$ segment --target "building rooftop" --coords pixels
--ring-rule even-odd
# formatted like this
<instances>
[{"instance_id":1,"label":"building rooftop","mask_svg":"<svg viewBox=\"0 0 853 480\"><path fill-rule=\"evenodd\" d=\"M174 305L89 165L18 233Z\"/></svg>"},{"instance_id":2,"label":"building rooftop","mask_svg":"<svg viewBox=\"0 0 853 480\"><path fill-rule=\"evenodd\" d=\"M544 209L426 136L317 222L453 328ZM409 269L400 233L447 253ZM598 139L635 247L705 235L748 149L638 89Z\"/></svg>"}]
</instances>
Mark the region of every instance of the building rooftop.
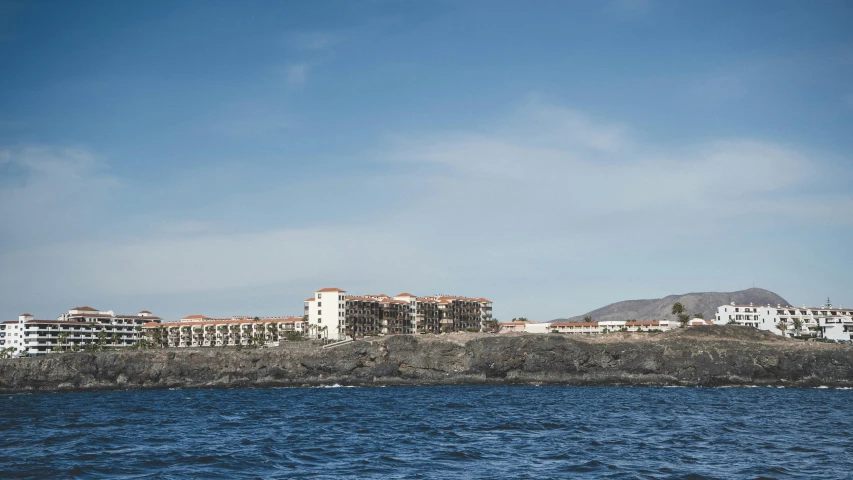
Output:
<instances>
[{"instance_id":1,"label":"building rooftop","mask_svg":"<svg viewBox=\"0 0 853 480\"><path fill-rule=\"evenodd\" d=\"M183 327L209 325L249 324L270 323L296 323L305 321L302 317L291 317L269 318L264 318L257 320L248 317L246 318L212 319L208 317L206 320L194 322L172 322L164 323L150 322L142 325L143 328L164 327Z\"/></svg>"}]
</instances>

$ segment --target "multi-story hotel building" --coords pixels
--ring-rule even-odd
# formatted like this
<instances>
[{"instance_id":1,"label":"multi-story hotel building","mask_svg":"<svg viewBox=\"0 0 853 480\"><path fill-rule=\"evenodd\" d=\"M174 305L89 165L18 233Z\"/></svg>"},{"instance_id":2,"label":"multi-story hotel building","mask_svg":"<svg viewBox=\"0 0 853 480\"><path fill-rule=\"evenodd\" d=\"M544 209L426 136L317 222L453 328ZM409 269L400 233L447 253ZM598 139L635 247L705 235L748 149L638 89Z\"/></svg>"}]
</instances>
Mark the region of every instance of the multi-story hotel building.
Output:
<instances>
[{"instance_id":1,"label":"multi-story hotel building","mask_svg":"<svg viewBox=\"0 0 853 480\"><path fill-rule=\"evenodd\" d=\"M151 322L158 322L162 320L144 309L136 315L119 315L111 311L102 311L86 306L74 308L59 316L57 320L38 320L28 313L19 315L18 320L3 322L0 326L0 349L14 348L14 355L44 355L58 349L63 351L80 349L95 344L106 348L127 347L135 344L139 339L142 325Z\"/></svg>"},{"instance_id":2,"label":"multi-story hotel building","mask_svg":"<svg viewBox=\"0 0 853 480\"><path fill-rule=\"evenodd\" d=\"M714 323L719 324L726 324L731 323L752 327L786 336L806 335L835 340L850 341L853 336L853 309L849 308L833 307L828 301L826 306L817 307L769 306L740 305L733 303L718 307Z\"/></svg>"},{"instance_id":3,"label":"multi-story hotel building","mask_svg":"<svg viewBox=\"0 0 853 480\"><path fill-rule=\"evenodd\" d=\"M152 322L142 326L147 341L157 347L201 347L249 345L276 345L291 333L304 334L306 322L303 317L270 317L264 318L250 317L211 318L204 315L190 315L177 322L162 323Z\"/></svg>"},{"instance_id":4,"label":"multi-story hotel building","mask_svg":"<svg viewBox=\"0 0 853 480\"><path fill-rule=\"evenodd\" d=\"M325 288L315 292L315 296L304 301L304 312L308 320L308 337L335 341L372 335L482 331L485 323L492 320L492 303L489 299L444 295L435 295L419 297L409 293L402 293L392 297L384 294L372 295L348 296L344 290L336 288Z\"/></svg>"}]
</instances>

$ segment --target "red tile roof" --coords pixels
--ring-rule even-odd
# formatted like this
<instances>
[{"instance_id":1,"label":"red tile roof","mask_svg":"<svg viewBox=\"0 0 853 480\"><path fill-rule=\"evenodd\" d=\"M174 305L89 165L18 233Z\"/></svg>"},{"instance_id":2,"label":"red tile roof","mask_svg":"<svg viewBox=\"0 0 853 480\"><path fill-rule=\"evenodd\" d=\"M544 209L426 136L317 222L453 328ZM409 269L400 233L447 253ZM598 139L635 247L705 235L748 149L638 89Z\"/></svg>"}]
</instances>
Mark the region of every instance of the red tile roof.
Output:
<instances>
[{"instance_id":1,"label":"red tile roof","mask_svg":"<svg viewBox=\"0 0 853 480\"><path fill-rule=\"evenodd\" d=\"M415 295L408 293L404 292L397 295L397 297L407 296L410 297L415 297Z\"/></svg>"},{"instance_id":2,"label":"red tile roof","mask_svg":"<svg viewBox=\"0 0 853 480\"><path fill-rule=\"evenodd\" d=\"M89 322L76 322L57 320L32 320L25 322L28 324L49 324L70 325L89 325Z\"/></svg>"},{"instance_id":3,"label":"red tile roof","mask_svg":"<svg viewBox=\"0 0 853 480\"><path fill-rule=\"evenodd\" d=\"M99 311L95 309L87 306L83 306L81 307L76 307L71 310L88 311Z\"/></svg>"},{"instance_id":4,"label":"red tile roof","mask_svg":"<svg viewBox=\"0 0 853 480\"><path fill-rule=\"evenodd\" d=\"M598 327L598 321L594 321L592 322L555 322L551 323L550 327L580 327L585 326Z\"/></svg>"},{"instance_id":5,"label":"red tile roof","mask_svg":"<svg viewBox=\"0 0 853 480\"><path fill-rule=\"evenodd\" d=\"M380 299L363 296L346 296L345 299L349 301L357 301L364 302L379 303Z\"/></svg>"},{"instance_id":6,"label":"red tile roof","mask_svg":"<svg viewBox=\"0 0 853 480\"><path fill-rule=\"evenodd\" d=\"M67 318L135 318L156 319L160 319L160 317L153 316L147 315L148 316L132 315L115 315L103 314L81 313L79 314L69 314Z\"/></svg>"},{"instance_id":7,"label":"red tile roof","mask_svg":"<svg viewBox=\"0 0 853 480\"><path fill-rule=\"evenodd\" d=\"M141 326L144 328L185 326L189 327L208 325L250 324L283 323L299 323L305 320L301 317L282 317L280 318L266 318L255 320L253 318L231 319L210 319L202 321L192 322L174 322L162 323L150 322Z\"/></svg>"},{"instance_id":8,"label":"red tile roof","mask_svg":"<svg viewBox=\"0 0 853 480\"><path fill-rule=\"evenodd\" d=\"M325 288L317 291L318 292L344 292L346 291L338 288Z\"/></svg>"}]
</instances>

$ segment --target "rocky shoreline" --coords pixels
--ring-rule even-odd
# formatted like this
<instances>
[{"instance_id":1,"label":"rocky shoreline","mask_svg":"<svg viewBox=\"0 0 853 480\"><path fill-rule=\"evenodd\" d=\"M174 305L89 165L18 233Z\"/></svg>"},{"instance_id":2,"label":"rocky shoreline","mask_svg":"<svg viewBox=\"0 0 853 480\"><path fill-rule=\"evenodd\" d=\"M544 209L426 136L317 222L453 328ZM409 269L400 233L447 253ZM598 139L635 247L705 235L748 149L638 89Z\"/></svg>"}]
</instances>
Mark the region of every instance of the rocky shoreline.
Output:
<instances>
[{"instance_id":1,"label":"rocky shoreline","mask_svg":"<svg viewBox=\"0 0 853 480\"><path fill-rule=\"evenodd\" d=\"M295 342L274 348L236 350L232 348L137 350L113 352L63 354L0 361L0 393L183 388L241 388L340 385L428 385L525 384L670 386L722 386L853 387L853 346L795 341L745 327L729 326L706 326L653 334L616 333L598 337L583 337L557 334L515 335L460 334L381 337L325 349L308 342Z\"/></svg>"}]
</instances>

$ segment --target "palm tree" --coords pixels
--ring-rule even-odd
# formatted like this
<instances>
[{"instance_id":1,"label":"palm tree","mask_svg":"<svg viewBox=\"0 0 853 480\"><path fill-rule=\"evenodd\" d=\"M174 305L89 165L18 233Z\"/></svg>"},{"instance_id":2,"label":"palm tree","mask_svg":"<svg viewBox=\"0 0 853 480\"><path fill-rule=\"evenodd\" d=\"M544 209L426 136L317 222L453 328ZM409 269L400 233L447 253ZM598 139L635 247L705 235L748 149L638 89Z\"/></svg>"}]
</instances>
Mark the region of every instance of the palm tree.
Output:
<instances>
[{"instance_id":1,"label":"palm tree","mask_svg":"<svg viewBox=\"0 0 853 480\"><path fill-rule=\"evenodd\" d=\"M589 315L587 315L583 318L584 322L592 322L593 320L593 318Z\"/></svg>"},{"instance_id":2,"label":"palm tree","mask_svg":"<svg viewBox=\"0 0 853 480\"><path fill-rule=\"evenodd\" d=\"M671 311L673 315L678 315L683 313L684 311L684 306L679 302L675 302L672 307Z\"/></svg>"},{"instance_id":3,"label":"palm tree","mask_svg":"<svg viewBox=\"0 0 853 480\"><path fill-rule=\"evenodd\" d=\"M92 322L91 321L88 325L90 329L90 334L94 339L94 337L97 327L96 323Z\"/></svg>"},{"instance_id":4,"label":"palm tree","mask_svg":"<svg viewBox=\"0 0 853 480\"><path fill-rule=\"evenodd\" d=\"M776 326L776 328L780 330L782 333L782 337L786 336L785 333L788 328L788 323L784 321L780 321Z\"/></svg>"},{"instance_id":5,"label":"palm tree","mask_svg":"<svg viewBox=\"0 0 853 480\"><path fill-rule=\"evenodd\" d=\"M59 334L58 339L58 344L63 347L63 351L67 351L67 343L69 335L67 332L63 332Z\"/></svg>"},{"instance_id":6,"label":"palm tree","mask_svg":"<svg viewBox=\"0 0 853 480\"><path fill-rule=\"evenodd\" d=\"M695 315L694 313L694 318L703 319L704 319L704 315L701 313L696 313Z\"/></svg>"},{"instance_id":7,"label":"palm tree","mask_svg":"<svg viewBox=\"0 0 853 480\"><path fill-rule=\"evenodd\" d=\"M111 339L114 346L117 346L119 341L119 337L118 333L113 333Z\"/></svg>"},{"instance_id":8,"label":"palm tree","mask_svg":"<svg viewBox=\"0 0 853 480\"><path fill-rule=\"evenodd\" d=\"M270 340L273 341L277 341L278 339L278 330L279 324L276 322L272 322L267 325L267 328L270 333Z\"/></svg>"},{"instance_id":9,"label":"palm tree","mask_svg":"<svg viewBox=\"0 0 853 480\"><path fill-rule=\"evenodd\" d=\"M142 331L142 327L138 325L134 327L135 335L135 340L134 340L138 347L142 346L141 345L141 340L140 336Z\"/></svg>"},{"instance_id":10,"label":"palm tree","mask_svg":"<svg viewBox=\"0 0 853 480\"><path fill-rule=\"evenodd\" d=\"M163 327L158 327L157 329L153 330L152 334L152 338L155 344L158 348L162 347L163 333Z\"/></svg>"},{"instance_id":11,"label":"palm tree","mask_svg":"<svg viewBox=\"0 0 853 480\"><path fill-rule=\"evenodd\" d=\"M817 321L816 324L814 331L815 331L815 338L821 338L823 335L822 329L820 326L819 321Z\"/></svg>"},{"instance_id":12,"label":"palm tree","mask_svg":"<svg viewBox=\"0 0 853 480\"><path fill-rule=\"evenodd\" d=\"M795 335L799 336L803 323L801 319L799 318L793 318L792 321L793 326L795 331Z\"/></svg>"},{"instance_id":13,"label":"palm tree","mask_svg":"<svg viewBox=\"0 0 853 480\"><path fill-rule=\"evenodd\" d=\"M680 322L682 327L684 327L690 319L689 314L685 313L679 313L677 314L678 318L679 323Z\"/></svg>"}]
</instances>

